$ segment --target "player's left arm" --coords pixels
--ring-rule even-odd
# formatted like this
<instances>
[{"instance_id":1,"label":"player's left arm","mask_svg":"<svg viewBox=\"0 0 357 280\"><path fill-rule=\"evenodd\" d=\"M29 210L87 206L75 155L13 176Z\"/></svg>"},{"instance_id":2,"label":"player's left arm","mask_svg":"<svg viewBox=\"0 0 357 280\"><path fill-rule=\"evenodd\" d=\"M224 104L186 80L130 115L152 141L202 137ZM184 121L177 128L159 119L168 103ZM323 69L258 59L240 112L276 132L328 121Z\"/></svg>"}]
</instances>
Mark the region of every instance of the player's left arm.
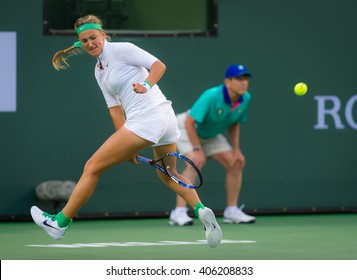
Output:
<instances>
[{"instance_id":1,"label":"player's left arm","mask_svg":"<svg viewBox=\"0 0 357 280\"><path fill-rule=\"evenodd\" d=\"M166 67L164 63L159 60L156 60L152 65L150 69L149 74L145 80L144 83L137 83L133 84L133 90L138 93L144 93L151 89L162 77L166 71Z\"/></svg>"},{"instance_id":2,"label":"player's left arm","mask_svg":"<svg viewBox=\"0 0 357 280\"><path fill-rule=\"evenodd\" d=\"M240 148L240 123L235 123L237 124L234 124L228 128L228 133L233 150L233 157L232 161L231 166L234 166L236 163L240 169L243 169L245 165L245 158Z\"/></svg>"},{"instance_id":3,"label":"player's left arm","mask_svg":"<svg viewBox=\"0 0 357 280\"><path fill-rule=\"evenodd\" d=\"M152 65L150 69L148 77L146 79L147 83L148 82L153 86L161 79L164 74L166 70L166 65L162 62L160 60L156 60Z\"/></svg>"}]
</instances>

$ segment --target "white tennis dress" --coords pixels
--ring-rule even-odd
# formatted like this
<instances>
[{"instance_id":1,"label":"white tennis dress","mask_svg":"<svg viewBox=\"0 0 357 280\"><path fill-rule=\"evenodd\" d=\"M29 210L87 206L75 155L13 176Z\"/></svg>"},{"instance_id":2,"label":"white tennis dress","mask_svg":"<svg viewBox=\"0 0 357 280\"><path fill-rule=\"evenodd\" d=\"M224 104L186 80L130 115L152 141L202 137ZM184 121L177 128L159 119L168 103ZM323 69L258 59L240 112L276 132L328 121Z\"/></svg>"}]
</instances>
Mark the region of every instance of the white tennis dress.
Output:
<instances>
[{"instance_id":1,"label":"white tennis dress","mask_svg":"<svg viewBox=\"0 0 357 280\"><path fill-rule=\"evenodd\" d=\"M153 63L159 59L131 43L113 43L105 41L102 54L98 58L98 62L95 68L95 76L107 104L108 108L120 105L124 110L126 118L125 127L137 135L157 145L162 145L176 142L179 136L179 132L174 112L171 105L171 101L167 100L161 91L158 85L154 85L151 90L143 94L139 94L133 91L133 83L141 83L145 80L149 73L147 69L150 69Z\"/></svg>"}]
</instances>

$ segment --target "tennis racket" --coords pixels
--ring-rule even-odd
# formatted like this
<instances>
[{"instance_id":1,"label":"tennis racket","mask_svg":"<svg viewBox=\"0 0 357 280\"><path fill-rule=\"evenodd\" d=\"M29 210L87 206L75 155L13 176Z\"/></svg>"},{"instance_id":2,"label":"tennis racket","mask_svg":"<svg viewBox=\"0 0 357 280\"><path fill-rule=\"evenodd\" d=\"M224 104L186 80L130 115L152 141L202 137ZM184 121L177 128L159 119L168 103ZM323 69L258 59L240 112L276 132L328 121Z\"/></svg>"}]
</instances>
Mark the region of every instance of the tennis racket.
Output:
<instances>
[{"instance_id":1,"label":"tennis racket","mask_svg":"<svg viewBox=\"0 0 357 280\"><path fill-rule=\"evenodd\" d=\"M188 158L181 154L175 152L171 152L166 154L161 158L157 160L150 159L140 156L136 157L137 161L141 163L146 163L154 167L162 172L168 176L174 181L178 184L184 187L192 189L196 189L201 187L203 182L203 178L201 173L197 166ZM194 182L190 182L185 176L189 176L192 178L196 178Z\"/></svg>"}]
</instances>

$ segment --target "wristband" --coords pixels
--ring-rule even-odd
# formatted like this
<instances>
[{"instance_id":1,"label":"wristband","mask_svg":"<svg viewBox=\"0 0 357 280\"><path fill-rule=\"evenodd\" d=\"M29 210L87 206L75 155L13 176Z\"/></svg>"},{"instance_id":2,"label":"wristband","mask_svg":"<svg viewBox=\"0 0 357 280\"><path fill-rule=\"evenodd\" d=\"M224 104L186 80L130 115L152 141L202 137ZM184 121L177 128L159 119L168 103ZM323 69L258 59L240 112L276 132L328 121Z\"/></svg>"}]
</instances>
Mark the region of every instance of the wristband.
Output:
<instances>
[{"instance_id":1,"label":"wristband","mask_svg":"<svg viewBox=\"0 0 357 280\"><path fill-rule=\"evenodd\" d=\"M197 151L201 150L201 146L199 145L197 145L193 147L193 151Z\"/></svg>"},{"instance_id":2,"label":"wristband","mask_svg":"<svg viewBox=\"0 0 357 280\"><path fill-rule=\"evenodd\" d=\"M148 83L146 83L144 82L140 84L146 88L146 92L147 92L151 89L150 85L146 84Z\"/></svg>"},{"instance_id":3,"label":"wristband","mask_svg":"<svg viewBox=\"0 0 357 280\"><path fill-rule=\"evenodd\" d=\"M143 83L147 84L150 88L151 90L152 86L151 83L146 80L145 79Z\"/></svg>"},{"instance_id":4,"label":"wristband","mask_svg":"<svg viewBox=\"0 0 357 280\"><path fill-rule=\"evenodd\" d=\"M143 83L142 81L142 84L140 85L142 85L146 88L146 92L149 92L147 91L151 90L152 87L150 83L146 80L145 79Z\"/></svg>"}]
</instances>

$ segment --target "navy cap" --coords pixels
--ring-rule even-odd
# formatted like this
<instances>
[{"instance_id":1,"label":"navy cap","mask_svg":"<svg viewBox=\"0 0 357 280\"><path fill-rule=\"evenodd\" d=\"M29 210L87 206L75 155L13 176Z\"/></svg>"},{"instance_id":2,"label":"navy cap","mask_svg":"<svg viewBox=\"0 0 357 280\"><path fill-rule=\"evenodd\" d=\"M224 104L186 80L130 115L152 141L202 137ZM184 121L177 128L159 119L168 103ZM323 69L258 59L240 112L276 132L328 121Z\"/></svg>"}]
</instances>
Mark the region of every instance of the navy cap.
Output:
<instances>
[{"instance_id":1,"label":"navy cap","mask_svg":"<svg viewBox=\"0 0 357 280\"><path fill-rule=\"evenodd\" d=\"M239 76L246 75L250 77L252 76L248 70L244 65L240 64L235 64L228 67L225 73L225 78L235 77Z\"/></svg>"}]
</instances>

